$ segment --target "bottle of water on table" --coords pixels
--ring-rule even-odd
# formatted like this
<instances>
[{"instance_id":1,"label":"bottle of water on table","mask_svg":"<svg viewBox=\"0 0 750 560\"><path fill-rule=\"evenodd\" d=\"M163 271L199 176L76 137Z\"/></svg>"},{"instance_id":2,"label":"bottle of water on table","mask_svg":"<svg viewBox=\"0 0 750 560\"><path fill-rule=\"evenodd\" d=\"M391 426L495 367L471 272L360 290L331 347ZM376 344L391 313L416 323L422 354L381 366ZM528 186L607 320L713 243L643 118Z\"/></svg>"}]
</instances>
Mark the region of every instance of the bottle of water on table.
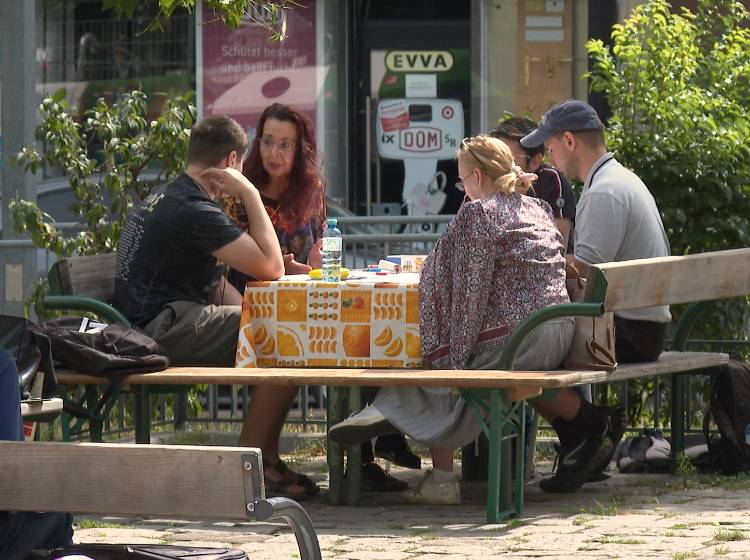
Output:
<instances>
[{"instance_id":1,"label":"bottle of water on table","mask_svg":"<svg viewBox=\"0 0 750 560\"><path fill-rule=\"evenodd\" d=\"M337 219L328 217L327 222L328 228L323 232L322 251L322 279L326 282L339 282L341 278L342 246L342 233L337 227Z\"/></svg>"}]
</instances>

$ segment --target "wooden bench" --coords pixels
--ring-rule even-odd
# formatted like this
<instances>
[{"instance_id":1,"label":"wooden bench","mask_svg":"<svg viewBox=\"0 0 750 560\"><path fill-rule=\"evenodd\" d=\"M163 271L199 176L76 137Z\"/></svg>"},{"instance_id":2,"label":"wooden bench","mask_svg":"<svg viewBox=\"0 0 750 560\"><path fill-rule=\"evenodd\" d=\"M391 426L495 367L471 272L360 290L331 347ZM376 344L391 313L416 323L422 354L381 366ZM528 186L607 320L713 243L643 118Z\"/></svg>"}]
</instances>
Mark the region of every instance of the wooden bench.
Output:
<instances>
[{"instance_id":1,"label":"wooden bench","mask_svg":"<svg viewBox=\"0 0 750 560\"><path fill-rule=\"evenodd\" d=\"M334 423L359 406L359 386L411 385L460 387L470 404L487 418L482 427L489 439L489 453L487 519L491 523L523 510L523 460L516 461L515 500L513 496L510 456L511 440L515 440L517 457L523 458L524 411L525 399L539 395L543 390L597 382L610 382L669 374L672 384L672 424L674 453L682 451L685 415L683 373L709 372L728 363L727 354L685 352L687 338L691 327L709 301L750 294L750 248L706 254L603 264L589 269L585 302L557 305L538 311L521 324L509 338L501 352L499 371L391 370L357 370L194 368L170 368L163 372L127 377L124 387L135 389L138 397L136 416L137 422L149 424L149 390L157 387L212 383L326 384L332 386L329 395L329 423ZM606 312L696 301L682 316L674 331L672 352L666 353L655 363L620 366L612 373L597 371L513 372L512 366L515 353L525 337L543 322L563 316L599 316ZM91 311L110 321L124 320L120 314L101 300L91 300L93 288L106 301L108 288L102 289L101 281L87 284L75 279L85 271L107 277L99 257L81 257L58 262L50 272L51 293L44 301L48 308ZM358 468L350 468L344 489L342 449L330 442L328 449L331 477L331 497L334 502L357 503L360 490ZM61 371L57 378L64 384L84 384L89 388L102 383L103 379ZM359 465L359 451L358 447L347 450L350 465ZM141 425L139 438L143 439L145 426Z\"/></svg>"},{"instance_id":2,"label":"wooden bench","mask_svg":"<svg viewBox=\"0 0 750 560\"><path fill-rule=\"evenodd\" d=\"M298 503L286 498L266 498L260 449L241 447L195 446L147 446L127 444L26 442L0 441L0 503L5 511L39 511L191 518L206 520L222 519L263 521L281 519L291 527L297 541L301 560L321 560L319 542L310 517ZM25 420L59 412L60 398L21 401L21 414Z\"/></svg>"},{"instance_id":3,"label":"wooden bench","mask_svg":"<svg viewBox=\"0 0 750 560\"><path fill-rule=\"evenodd\" d=\"M261 521L279 519L286 521L294 531L302 560L320 560L321 554L318 539L309 516L299 504L287 498L266 498L262 474L261 451L251 448L192 446L149 446L126 444L27 442L0 442L0 500L3 510L89 513L105 515L130 515L211 520Z\"/></svg>"}]
</instances>

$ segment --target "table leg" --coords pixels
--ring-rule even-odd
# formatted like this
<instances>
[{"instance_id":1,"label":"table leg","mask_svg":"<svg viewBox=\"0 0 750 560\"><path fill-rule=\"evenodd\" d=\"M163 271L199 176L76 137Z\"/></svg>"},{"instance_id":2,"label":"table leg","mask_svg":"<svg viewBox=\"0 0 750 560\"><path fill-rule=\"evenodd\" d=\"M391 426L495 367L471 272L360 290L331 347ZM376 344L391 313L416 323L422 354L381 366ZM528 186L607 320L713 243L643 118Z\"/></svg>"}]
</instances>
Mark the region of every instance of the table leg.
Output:
<instances>
[{"instance_id":1,"label":"table leg","mask_svg":"<svg viewBox=\"0 0 750 560\"><path fill-rule=\"evenodd\" d=\"M330 502L334 505L339 505L343 503L344 468L343 449L340 445L332 442L327 435L327 459L329 470L329 496ZM327 430L334 424L342 420L345 415L345 394L347 387L329 386L327 390L328 395L327 426Z\"/></svg>"}]
</instances>

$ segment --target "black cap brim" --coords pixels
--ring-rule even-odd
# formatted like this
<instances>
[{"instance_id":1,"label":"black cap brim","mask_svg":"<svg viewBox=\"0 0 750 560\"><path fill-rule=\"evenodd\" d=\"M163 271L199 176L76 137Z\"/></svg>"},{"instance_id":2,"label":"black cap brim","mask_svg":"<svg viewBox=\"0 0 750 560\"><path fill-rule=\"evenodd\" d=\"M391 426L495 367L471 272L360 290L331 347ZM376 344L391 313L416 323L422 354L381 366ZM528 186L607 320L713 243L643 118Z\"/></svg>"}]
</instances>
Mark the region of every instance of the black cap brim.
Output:
<instances>
[{"instance_id":1,"label":"black cap brim","mask_svg":"<svg viewBox=\"0 0 750 560\"><path fill-rule=\"evenodd\" d=\"M540 127L522 138L520 141L521 145L526 148L534 148L543 145L549 138L555 134L555 131L546 128Z\"/></svg>"}]
</instances>

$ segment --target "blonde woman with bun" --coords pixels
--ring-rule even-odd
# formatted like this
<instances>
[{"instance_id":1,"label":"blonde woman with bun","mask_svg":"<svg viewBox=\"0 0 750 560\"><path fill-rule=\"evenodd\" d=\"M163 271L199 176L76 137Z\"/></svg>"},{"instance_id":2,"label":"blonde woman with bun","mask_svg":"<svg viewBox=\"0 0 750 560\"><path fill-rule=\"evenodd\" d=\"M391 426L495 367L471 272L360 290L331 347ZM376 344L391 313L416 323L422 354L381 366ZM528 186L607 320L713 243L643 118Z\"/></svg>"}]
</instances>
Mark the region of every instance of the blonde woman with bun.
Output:
<instances>
[{"instance_id":1,"label":"blonde woman with bun","mask_svg":"<svg viewBox=\"0 0 750 560\"><path fill-rule=\"evenodd\" d=\"M455 186L466 193L468 199L448 226L424 263L420 283L420 329L422 354L432 368L459 369L497 369L500 351L507 337L519 323L538 309L569 301L565 286L565 262L561 235L554 223L549 204L523 194L536 176L524 173L515 165L509 148L500 140L487 136L476 136L462 141L458 154L459 181ZM453 450L472 441L479 435L480 426L464 400L450 389L383 387L371 405L330 429L331 438L347 445L396 430L430 447L434 465L418 485L403 494L407 500L420 503L460 504L460 489L453 468ZM569 317L541 324L519 349L514 363L515 369L548 370L558 368L573 339L574 323Z\"/></svg>"}]
</instances>

